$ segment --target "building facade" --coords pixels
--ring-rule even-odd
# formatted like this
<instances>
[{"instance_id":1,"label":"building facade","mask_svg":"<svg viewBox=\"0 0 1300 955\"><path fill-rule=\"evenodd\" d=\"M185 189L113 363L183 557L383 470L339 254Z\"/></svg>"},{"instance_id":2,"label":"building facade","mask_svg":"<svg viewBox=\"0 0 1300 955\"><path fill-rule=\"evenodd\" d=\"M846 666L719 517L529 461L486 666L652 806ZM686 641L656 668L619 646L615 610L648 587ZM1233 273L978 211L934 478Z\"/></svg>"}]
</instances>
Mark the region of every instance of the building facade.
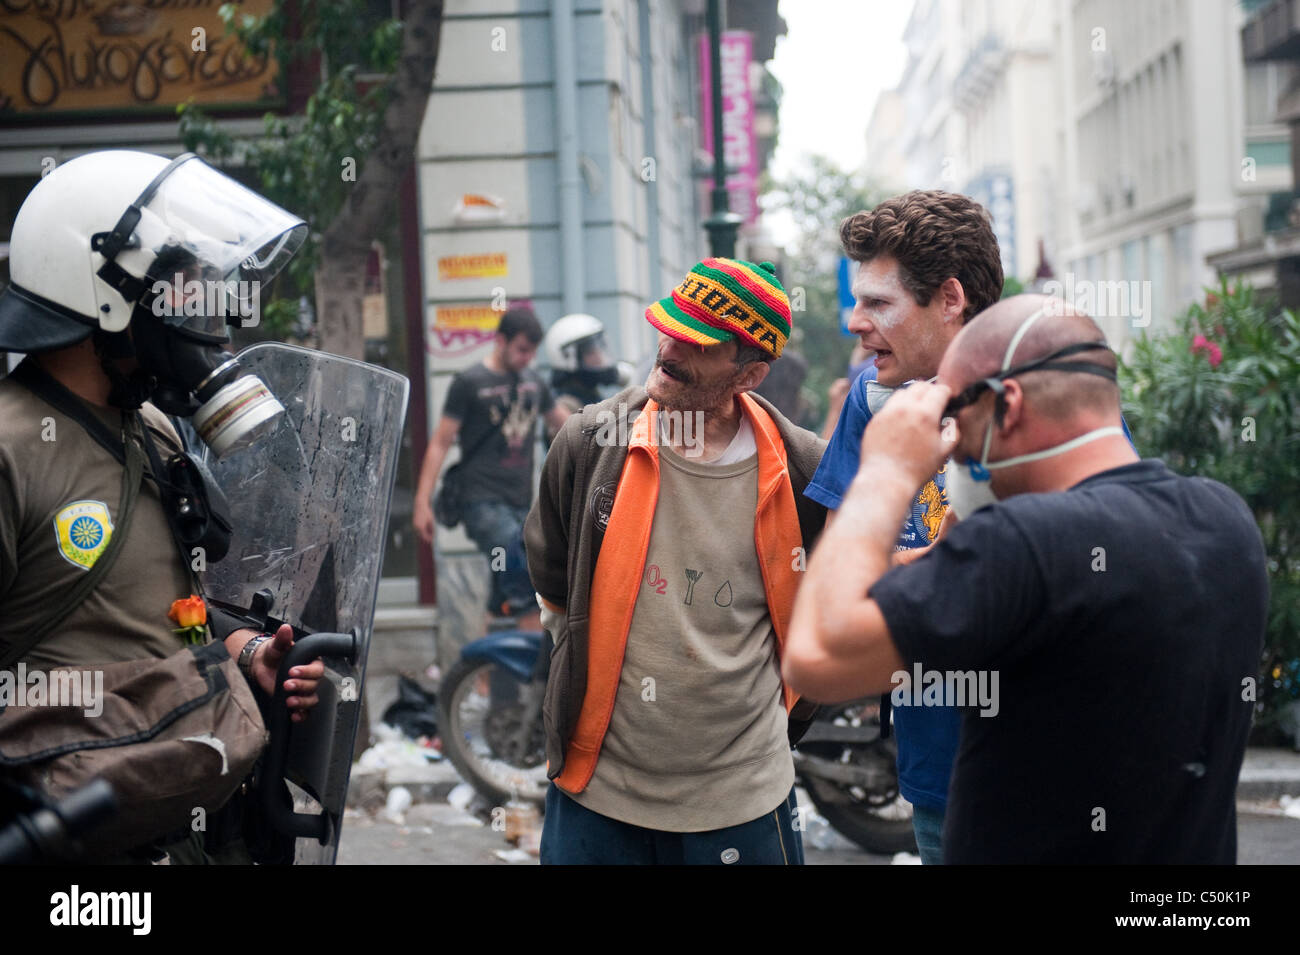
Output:
<instances>
[{"instance_id":1,"label":"building facade","mask_svg":"<svg viewBox=\"0 0 1300 955\"><path fill-rule=\"evenodd\" d=\"M1276 293L1281 303L1290 308L1300 307L1300 205L1295 188L1300 138L1300 16L1294 2L1277 0L1247 4L1241 34L1242 55L1246 63L1246 155L1243 173L1257 183L1239 218L1238 246L1209 257L1209 262L1223 275L1247 281L1255 287Z\"/></svg>"},{"instance_id":2,"label":"building facade","mask_svg":"<svg viewBox=\"0 0 1300 955\"><path fill-rule=\"evenodd\" d=\"M899 191L908 180L903 157L898 145L904 127L905 117L901 95L898 89L889 89L881 92L876 101L867 125L866 146L863 169L868 172L874 185L888 192Z\"/></svg>"},{"instance_id":3,"label":"building facade","mask_svg":"<svg viewBox=\"0 0 1300 955\"><path fill-rule=\"evenodd\" d=\"M1054 122L1059 79L1051 45L1059 9L1056 3L1028 0L918 0L902 36L909 55L899 85L878 98L868 133L866 176L884 185L914 189L946 189L970 194L991 210L1007 276L1032 278L1040 264L1040 243L1054 253L1059 229L1060 147L1058 136L1046 131ZM895 108L902 110L901 136L890 137Z\"/></svg>"},{"instance_id":4,"label":"building facade","mask_svg":"<svg viewBox=\"0 0 1300 955\"><path fill-rule=\"evenodd\" d=\"M960 15L960 0L917 0L902 37L907 49L907 60L897 88L903 113L901 134L897 141L898 156L890 160L891 165L902 164L908 188L960 188L962 184L957 158L962 149L963 131L952 103L951 90L958 62L958 38L952 22Z\"/></svg>"},{"instance_id":5,"label":"building facade","mask_svg":"<svg viewBox=\"0 0 1300 955\"><path fill-rule=\"evenodd\" d=\"M1225 0L1167 0L1143 5L1115 0L1073 0L1061 21L1061 47L1065 80L1063 106L1067 190L1073 200L1066 211L1061 261L1067 276L1080 283L1124 282L1131 291L1128 309L1110 307L1097 317L1113 340L1121 340L1137 329L1166 324L1172 315L1200 297L1202 287L1215 281L1206 256L1236 243L1239 211L1256 185L1242 176L1245 157L1243 71L1239 45L1240 6Z\"/></svg>"},{"instance_id":6,"label":"building facade","mask_svg":"<svg viewBox=\"0 0 1300 955\"><path fill-rule=\"evenodd\" d=\"M907 188L956 188L989 206L1008 276L1065 295L1092 312L1117 344L1143 328L1160 327L1217 281L1212 256L1262 238L1268 224L1284 220L1292 183L1289 132L1278 112L1290 87L1290 65L1273 57L1244 62L1240 31L1259 5L1220 0L968 0L918 0L904 35L910 58L896 92L907 114L896 155L871 150L867 175L902 164Z\"/></svg>"}]
</instances>

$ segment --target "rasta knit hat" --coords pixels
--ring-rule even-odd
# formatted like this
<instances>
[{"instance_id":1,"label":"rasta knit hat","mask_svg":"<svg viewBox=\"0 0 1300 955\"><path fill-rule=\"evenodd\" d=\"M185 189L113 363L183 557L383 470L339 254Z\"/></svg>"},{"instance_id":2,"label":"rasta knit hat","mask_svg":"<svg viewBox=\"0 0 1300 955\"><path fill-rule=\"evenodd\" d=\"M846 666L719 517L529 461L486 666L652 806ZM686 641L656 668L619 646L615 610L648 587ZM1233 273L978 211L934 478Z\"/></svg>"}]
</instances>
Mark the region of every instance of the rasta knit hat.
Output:
<instances>
[{"instance_id":1,"label":"rasta knit hat","mask_svg":"<svg viewBox=\"0 0 1300 955\"><path fill-rule=\"evenodd\" d=\"M646 319L662 332L678 340L707 346L737 339L738 343L757 346L776 358L780 356L791 332L791 311L787 295L775 274L774 264L767 262L759 264L724 258L708 258L691 269L683 282L668 296L646 309Z\"/></svg>"}]
</instances>

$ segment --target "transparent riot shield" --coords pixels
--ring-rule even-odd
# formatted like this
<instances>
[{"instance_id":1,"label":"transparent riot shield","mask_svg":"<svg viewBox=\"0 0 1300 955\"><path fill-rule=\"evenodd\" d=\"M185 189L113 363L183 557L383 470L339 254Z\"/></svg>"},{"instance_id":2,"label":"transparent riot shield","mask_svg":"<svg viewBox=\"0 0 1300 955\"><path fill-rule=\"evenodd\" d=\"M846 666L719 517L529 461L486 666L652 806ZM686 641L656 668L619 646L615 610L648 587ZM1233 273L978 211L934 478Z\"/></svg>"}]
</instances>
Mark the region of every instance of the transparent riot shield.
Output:
<instances>
[{"instance_id":1,"label":"transparent riot shield","mask_svg":"<svg viewBox=\"0 0 1300 955\"><path fill-rule=\"evenodd\" d=\"M409 387L407 378L380 367L318 351L276 343L260 343L239 353L240 364L261 378L286 409L271 433L252 446L219 459L208 454L207 464L229 500L234 530L229 553L203 573L209 599L295 626L304 647L313 639L328 668L319 690L320 703L304 723L289 723L281 695L273 702L268 719L272 739L259 781L258 823L295 838L294 862L332 864L336 853L354 747L361 714L361 697Z\"/></svg>"}]
</instances>

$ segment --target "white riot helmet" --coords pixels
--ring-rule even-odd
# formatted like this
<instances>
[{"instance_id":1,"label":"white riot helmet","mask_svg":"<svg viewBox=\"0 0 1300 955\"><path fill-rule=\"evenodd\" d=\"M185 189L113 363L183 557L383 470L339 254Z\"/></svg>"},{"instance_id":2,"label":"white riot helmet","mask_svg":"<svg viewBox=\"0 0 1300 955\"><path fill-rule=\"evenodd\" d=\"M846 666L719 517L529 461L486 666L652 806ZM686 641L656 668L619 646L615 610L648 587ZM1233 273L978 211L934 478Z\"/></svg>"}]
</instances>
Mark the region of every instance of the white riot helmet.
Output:
<instances>
[{"instance_id":1,"label":"white riot helmet","mask_svg":"<svg viewBox=\"0 0 1300 955\"><path fill-rule=\"evenodd\" d=\"M542 342L542 349L551 370L551 385L558 395L571 397L577 406L597 401L604 396L601 390L607 386L624 385L630 380L630 366L615 360L606 344L603 323L591 314L575 313L561 318L549 328Z\"/></svg>"},{"instance_id":2,"label":"white riot helmet","mask_svg":"<svg viewBox=\"0 0 1300 955\"><path fill-rule=\"evenodd\" d=\"M153 384L150 399L166 413L193 416L196 429L218 454L247 443L284 410L256 378L241 377L236 360L219 347L230 339L226 326L252 314L263 284L269 282L301 245L308 230L304 222L187 153L172 160L142 152L105 150L72 159L45 176L26 198L14 223L10 245L10 285L0 297L0 351L34 352L70 346L98 332L111 337L120 354L134 354ZM118 334L134 322L130 343Z\"/></svg>"},{"instance_id":3,"label":"white riot helmet","mask_svg":"<svg viewBox=\"0 0 1300 955\"><path fill-rule=\"evenodd\" d=\"M560 318L547 330L542 343L542 349L548 365L553 371L575 372L584 367L597 368L614 363L601 360L607 355L604 345L604 325L598 318L589 314L575 313Z\"/></svg>"}]
</instances>

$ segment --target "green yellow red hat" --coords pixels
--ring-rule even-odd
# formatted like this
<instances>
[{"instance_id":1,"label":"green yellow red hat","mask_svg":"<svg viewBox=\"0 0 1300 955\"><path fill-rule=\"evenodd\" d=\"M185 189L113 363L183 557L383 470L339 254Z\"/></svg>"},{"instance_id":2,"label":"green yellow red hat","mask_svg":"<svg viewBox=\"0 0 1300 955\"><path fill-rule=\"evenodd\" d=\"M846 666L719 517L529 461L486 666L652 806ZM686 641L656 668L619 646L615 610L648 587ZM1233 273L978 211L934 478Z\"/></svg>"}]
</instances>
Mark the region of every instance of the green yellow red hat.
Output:
<instances>
[{"instance_id":1,"label":"green yellow red hat","mask_svg":"<svg viewBox=\"0 0 1300 955\"><path fill-rule=\"evenodd\" d=\"M775 266L769 262L759 264L724 258L708 258L694 267L672 293L649 307L645 313L648 321L662 332L678 340L703 345L718 344L736 338L743 343L757 346L777 359L791 334L791 312L788 298L775 273Z\"/></svg>"}]
</instances>

